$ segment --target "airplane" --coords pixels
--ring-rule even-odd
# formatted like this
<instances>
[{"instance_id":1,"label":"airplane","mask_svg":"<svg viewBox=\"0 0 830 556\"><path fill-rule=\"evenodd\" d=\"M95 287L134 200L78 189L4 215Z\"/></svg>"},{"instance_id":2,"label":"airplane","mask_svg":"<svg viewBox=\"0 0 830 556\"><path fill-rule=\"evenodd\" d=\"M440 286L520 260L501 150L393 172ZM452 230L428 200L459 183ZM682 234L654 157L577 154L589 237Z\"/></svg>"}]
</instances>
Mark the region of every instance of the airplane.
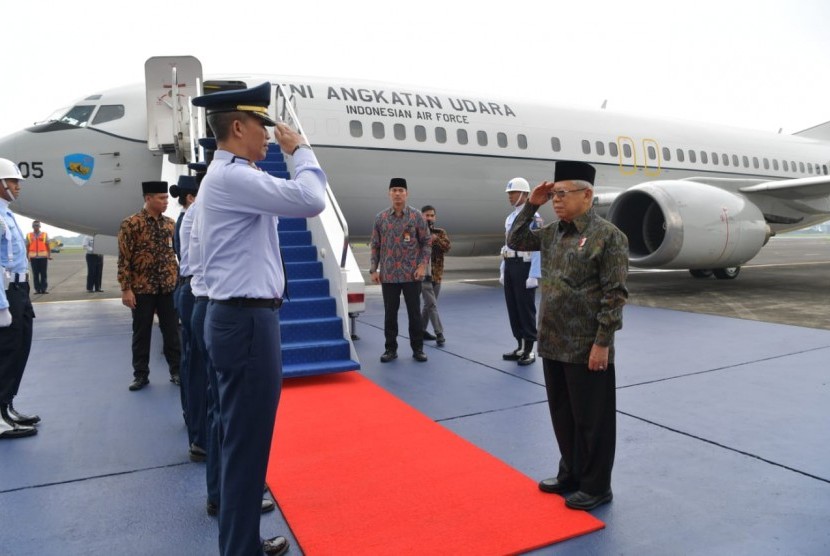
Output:
<instances>
[{"instance_id":1,"label":"airplane","mask_svg":"<svg viewBox=\"0 0 830 556\"><path fill-rule=\"evenodd\" d=\"M452 236L454 256L496 254L504 241L503 221L509 209L503 189L509 179L519 175L534 183L551 179L556 159L582 160L596 166L595 207L628 236L632 267L688 270L696 277L736 278L742 264L753 258L774 234L810 227L830 218L830 121L793 136L617 113L604 108L593 110L546 105L363 80L340 81L314 77L254 75L201 76L201 64L194 57L154 57L145 63L146 82L97 92L76 101L44 121L0 139L0 155L16 161L28 183L16 207L21 214L81 233L113 238L122 219L140 206L139 182L188 172L185 164L205 157L196 140L205 136L204 115L190 106L189 99L203 92L254 86L269 80L275 88L272 116L289 121L307 137L328 177L334 204L338 204L348 230L344 242L366 241L376 213L388 205L386 191L390 177L405 176L410 184L410 205L432 204Z\"/></svg>"}]
</instances>

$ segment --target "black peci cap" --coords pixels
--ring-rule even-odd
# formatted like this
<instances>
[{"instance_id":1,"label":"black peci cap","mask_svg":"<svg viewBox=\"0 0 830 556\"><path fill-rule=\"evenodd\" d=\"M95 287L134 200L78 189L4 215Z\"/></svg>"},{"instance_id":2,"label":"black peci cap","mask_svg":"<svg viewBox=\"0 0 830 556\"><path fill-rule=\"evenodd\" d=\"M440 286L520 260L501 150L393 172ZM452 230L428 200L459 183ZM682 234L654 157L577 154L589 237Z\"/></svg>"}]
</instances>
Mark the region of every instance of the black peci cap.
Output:
<instances>
[{"instance_id":1,"label":"black peci cap","mask_svg":"<svg viewBox=\"0 0 830 556\"><path fill-rule=\"evenodd\" d=\"M596 173L595 168L589 164L579 161L557 161L555 167L554 182L577 180L585 181L593 185Z\"/></svg>"},{"instance_id":2,"label":"black peci cap","mask_svg":"<svg viewBox=\"0 0 830 556\"><path fill-rule=\"evenodd\" d=\"M168 192L168 183L165 181L146 181L141 183L142 187L143 195L151 194L166 193Z\"/></svg>"},{"instance_id":3,"label":"black peci cap","mask_svg":"<svg viewBox=\"0 0 830 556\"><path fill-rule=\"evenodd\" d=\"M403 178L393 178L390 180L389 189L397 187L407 189L407 183L405 179Z\"/></svg>"}]
</instances>

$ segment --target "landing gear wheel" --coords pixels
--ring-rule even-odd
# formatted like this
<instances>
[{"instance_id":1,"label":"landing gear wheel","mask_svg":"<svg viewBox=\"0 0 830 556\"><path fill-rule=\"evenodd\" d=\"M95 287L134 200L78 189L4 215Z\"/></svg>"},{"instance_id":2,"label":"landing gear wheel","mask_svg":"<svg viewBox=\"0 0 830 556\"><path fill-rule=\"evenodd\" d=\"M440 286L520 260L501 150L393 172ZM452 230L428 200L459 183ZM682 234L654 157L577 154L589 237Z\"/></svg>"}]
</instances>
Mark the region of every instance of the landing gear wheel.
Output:
<instances>
[{"instance_id":1,"label":"landing gear wheel","mask_svg":"<svg viewBox=\"0 0 830 556\"><path fill-rule=\"evenodd\" d=\"M690 269L689 271L691 275L695 278L709 278L713 275L713 271L710 269Z\"/></svg>"},{"instance_id":2,"label":"landing gear wheel","mask_svg":"<svg viewBox=\"0 0 830 556\"><path fill-rule=\"evenodd\" d=\"M730 280L736 278L740 272L741 266L737 266L735 267L730 267L717 269L713 269L714 276L718 279L726 279Z\"/></svg>"}]
</instances>

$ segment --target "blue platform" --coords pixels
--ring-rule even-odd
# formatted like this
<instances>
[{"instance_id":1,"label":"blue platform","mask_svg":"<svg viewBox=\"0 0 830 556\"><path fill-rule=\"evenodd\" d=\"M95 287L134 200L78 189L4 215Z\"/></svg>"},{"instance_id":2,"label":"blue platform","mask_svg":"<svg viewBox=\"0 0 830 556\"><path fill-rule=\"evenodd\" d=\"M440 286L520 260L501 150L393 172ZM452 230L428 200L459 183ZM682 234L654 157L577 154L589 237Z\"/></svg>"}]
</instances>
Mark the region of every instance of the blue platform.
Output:
<instances>
[{"instance_id":1,"label":"blue platform","mask_svg":"<svg viewBox=\"0 0 830 556\"><path fill-rule=\"evenodd\" d=\"M604 530L538 550L531 554L715 555L830 554L830 384L827 361L830 357L830 331L630 306L618 337L618 447L613 479L614 501L593 513L607 524ZM54 555L217 555L217 523L205 513L204 465L189 462L177 388L167 381L158 331L154 330L149 388L130 393L130 315L117 300L37 303L33 352L16 404L20 410L38 412L44 420L36 437L0 442L0 552L3 556ZM378 287L367 287L367 310L358 320L360 372L406 402L536 480L554 474L558 455L545 401L541 362L525 368L500 359L512 345L501 289L446 282L439 301L448 344L441 348L427 342L428 363L415 363L402 340L399 360L383 365L382 303ZM288 535L293 555L303 554L278 511L262 518L263 535ZM440 547L425 547L424 554L443 554ZM405 308L401 308L401 330L405 330Z\"/></svg>"}]
</instances>

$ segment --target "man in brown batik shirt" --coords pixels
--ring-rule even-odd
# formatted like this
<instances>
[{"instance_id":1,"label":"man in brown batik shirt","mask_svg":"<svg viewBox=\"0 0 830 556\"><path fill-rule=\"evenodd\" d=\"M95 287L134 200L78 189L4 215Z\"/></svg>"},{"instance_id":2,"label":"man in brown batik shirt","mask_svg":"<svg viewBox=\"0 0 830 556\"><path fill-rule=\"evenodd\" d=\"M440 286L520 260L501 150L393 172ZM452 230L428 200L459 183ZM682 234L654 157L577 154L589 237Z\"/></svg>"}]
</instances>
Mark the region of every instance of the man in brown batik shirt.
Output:
<instances>
[{"instance_id":1,"label":"man in brown batik shirt","mask_svg":"<svg viewBox=\"0 0 830 556\"><path fill-rule=\"evenodd\" d=\"M122 293L122 303L133 311L132 360L134 379L128 388L132 391L140 390L149 383L149 364L150 344L154 314L158 314L159 324L163 338L163 352L169 366L170 381L179 386L180 344L176 313L173 302L173 293L178 279L178 265L173 245L175 222L163 214L168 204L167 182L151 181L142 183L145 204L141 211L123 220L118 235L119 254L118 263L118 279Z\"/></svg>"}]
</instances>

